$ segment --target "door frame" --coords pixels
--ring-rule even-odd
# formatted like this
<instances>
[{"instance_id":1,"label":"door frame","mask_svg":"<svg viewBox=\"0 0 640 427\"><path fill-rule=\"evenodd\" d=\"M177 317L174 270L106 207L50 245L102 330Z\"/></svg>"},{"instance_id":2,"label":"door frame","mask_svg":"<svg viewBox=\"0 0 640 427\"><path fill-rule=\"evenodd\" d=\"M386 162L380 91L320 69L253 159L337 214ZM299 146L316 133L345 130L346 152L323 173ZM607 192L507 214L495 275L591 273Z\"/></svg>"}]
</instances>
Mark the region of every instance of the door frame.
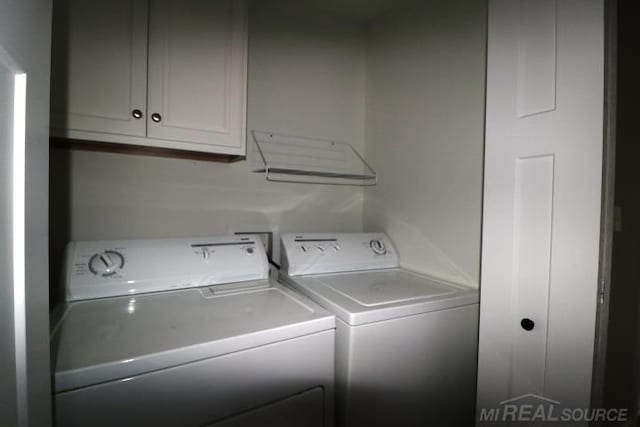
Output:
<instances>
[{"instance_id":1,"label":"door frame","mask_svg":"<svg viewBox=\"0 0 640 427\"><path fill-rule=\"evenodd\" d=\"M606 0L605 5L605 57L603 135L603 159L601 225L599 270L598 277L598 303L596 317L596 324L592 381L591 408L604 408L604 392L606 369L609 311L611 283L614 224L615 168L617 101L617 37L618 27L617 20L618 0ZM601 425L595 422L591 425Z\"/></svg>"},{"instance_id":2,"label":"door frame","mask_svg":"<svg viewBox=\"0 0 640 427\"><path fill-rule=\"evenodd\" d=\"M6 280L0 285L11 290L13 311L2 316L3 329L8 332L6 342L15 342L9 356L14 362L3 366L3 376L15 378L15 385L11 383L6 392L16 396L8 404L8 409L0 412L0 424L24 427L39 426L46 427L51 425L50 362L49 351L48 244L48 193L50 58L51 19L51 0L23 0L19 1L0 1L0 45L16 66L8 66L9 74L19 74L20 102L11 107L14 123L12 127L20 129L20 133L6 138L19 149L0 162L5 169L10 169L11 215L2 218L4 233L11 234L2 247L7 246L6 256L12 264L11 280Z\"/></svg>"}]
</instances>

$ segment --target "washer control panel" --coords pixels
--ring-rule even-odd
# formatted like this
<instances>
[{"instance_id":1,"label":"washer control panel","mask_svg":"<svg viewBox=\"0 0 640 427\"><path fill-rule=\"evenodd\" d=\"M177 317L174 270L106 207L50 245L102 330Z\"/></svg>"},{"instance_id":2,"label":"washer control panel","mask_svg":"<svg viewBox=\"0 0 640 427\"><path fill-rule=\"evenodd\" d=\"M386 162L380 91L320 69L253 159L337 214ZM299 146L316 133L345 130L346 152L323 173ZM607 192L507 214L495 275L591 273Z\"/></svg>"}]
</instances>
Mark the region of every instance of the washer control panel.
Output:
<instances>
[{"instance_id":1,"label":"washer control panel","mask_svg":"<svg viewBox=\"0 0 640 427\"><path fill-rule=\"evenodd\" d=\"M282 269L290 276L309 274L316 274L375 269L394 268L399 266L399 259L396 251L390 239L383 233L338 233L334 234L322 233L310 233L308 234L284 234L281 238Z\"/></svg>"},{"instance_id":2,"label":"washer control panel","mask_svg":"<svg viewBox=\"0 0 640 427\"><path fill-rule=\"evenodd\" d=\"M125 295L236 282L267 279L269 270L266 254L259 238L249 235L236 236L188 239L159 239L80 242L71 242L67 248L64 281L67 301Z\"/></svg>"}]
</instances>

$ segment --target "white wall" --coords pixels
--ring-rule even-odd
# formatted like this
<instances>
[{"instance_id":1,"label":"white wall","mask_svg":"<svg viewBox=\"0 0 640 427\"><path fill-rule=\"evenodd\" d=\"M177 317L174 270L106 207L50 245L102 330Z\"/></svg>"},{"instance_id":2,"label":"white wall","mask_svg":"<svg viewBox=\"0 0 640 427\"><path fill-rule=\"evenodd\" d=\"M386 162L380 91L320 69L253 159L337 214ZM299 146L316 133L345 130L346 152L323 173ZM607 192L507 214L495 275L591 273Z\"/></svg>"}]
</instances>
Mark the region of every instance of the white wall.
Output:
<instances>
[{"instance_id":1,"label":"white wall","mask_svg":"<svg viewBox=\"0 0 640 427\"><path fill-rule=\"evenodd\" d=\"M397 245L405 267L455 281L477 286L479 278L484 117L486 4L476 0L409 1L409 6L396 9L371 25L368 56L366 156L379 174L379 185L365 192L365 228L369 230L385 229Z\"/></svg>"},{"instance_id":2,"label":"white wall","mask_svg":"<svg viewBox=\"0 0 640 427\"><path fill-rule=\"evenodd\" d=\"M51 205L53 263L60 263L62 246L69 240L75 240L185 236L226 233L235 229L258 228L270 229L278 227L283 231L361 231L362 225L363 189L352 187L267 183L263 175L251 173L251 161L232 164L77 151L52 150ZM288 1L253 2L250 19L249 77L248 88L248 128L351 141L361 153L364 148L365 92L365 27L328 14L297 10Z\"/></svg>"}]
</instances>

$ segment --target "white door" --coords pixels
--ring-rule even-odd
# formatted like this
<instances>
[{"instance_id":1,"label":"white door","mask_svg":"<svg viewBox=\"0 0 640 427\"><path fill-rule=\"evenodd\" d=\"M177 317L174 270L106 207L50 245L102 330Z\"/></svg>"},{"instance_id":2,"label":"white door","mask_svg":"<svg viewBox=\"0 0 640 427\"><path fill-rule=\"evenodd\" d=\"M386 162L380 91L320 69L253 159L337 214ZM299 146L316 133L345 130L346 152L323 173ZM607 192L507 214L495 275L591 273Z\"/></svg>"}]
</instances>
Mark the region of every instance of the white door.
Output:
<instances>
[{"instance_id":1,"label":"white door","mask_svg":"<svg viewBox=\"0 0 640 427\"><path fill-rule=\"evenodd\" d=\"M489 0L485 170L478 394L478 409L499 407L499 402L531 393L557 402L558 407L589 407L590 397L597 297L603 134L604 0Z\"/></svg>"},{"instance_id":2,"label":"white door","mask_svg":"<svg viewBox=\"0 0 640 427\"><path fill-rule=\"evenodd\" d=\"M245 0L185 0L178 2L167 0L152 0L150 4L148 107L148 137L198 144L199 146L182 145L182 148L244 155L245 130L247 34L246 27L247 13Z\"/></svg>"},{"instance_id":3,"label":"white door","mask_svg":"<svg viewBox=\"0 0 640 427\"><path fill-rule=\"evenodd\" d=\"M51 4L47 1L23 0L18 2L0 0L0 426L50 426L48 309L48 266L47 235L49 76Z\"/></svg>"},{"instance_id":4,"label":"white door","mask_svg":"<svg viewBox=\"0 0 640 427\"><path fill-rule=\"evenodd\" d=\"M55 2L52 68L52 127L57 135L83 139L101 139L93 135L77 134L82 131L139 136L145 136L146 130L147 34L147 2L138 0L87 1L83 0L61 0Z\"/></svg>"}]
</instances>

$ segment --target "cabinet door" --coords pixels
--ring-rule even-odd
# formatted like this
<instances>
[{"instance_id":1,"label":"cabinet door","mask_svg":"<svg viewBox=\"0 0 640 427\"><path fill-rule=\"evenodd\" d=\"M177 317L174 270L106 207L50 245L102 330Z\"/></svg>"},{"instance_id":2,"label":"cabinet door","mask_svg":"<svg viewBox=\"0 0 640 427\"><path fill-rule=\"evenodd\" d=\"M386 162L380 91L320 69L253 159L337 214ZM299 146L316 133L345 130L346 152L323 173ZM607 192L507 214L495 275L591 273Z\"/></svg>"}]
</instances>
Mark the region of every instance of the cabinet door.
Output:
<instances>
[{"instance_id":1,"label":"cabinet door","mask_svg":"<svg viewBox=\"0 0 640 427\"><path fill-rule=\"evenodd\" d=\"M147 1L138 0L111 0L107 1L59 0L55 2L54 13L52 63L52 126L54 135L71 136L77 131L140 136L145 136L147 122L143 119L146 112L147 33L148 13ZM136 108L143 114L143 118L135 118L132 113Z\"/></svg>"},{"instance_id":2,"label":"cabinet door","mask_svg":"<svg viewBox=\"0 0 640 427\"><path fill-rule=\"evenodd\" d=\"M246 0L184 0L177 2L166 0L151 0L150 7L149 63L147 137L190 143L189 148L232 154L245 154L246 69L247 46L246 23Z\"/></svg>"}]
</instances>

